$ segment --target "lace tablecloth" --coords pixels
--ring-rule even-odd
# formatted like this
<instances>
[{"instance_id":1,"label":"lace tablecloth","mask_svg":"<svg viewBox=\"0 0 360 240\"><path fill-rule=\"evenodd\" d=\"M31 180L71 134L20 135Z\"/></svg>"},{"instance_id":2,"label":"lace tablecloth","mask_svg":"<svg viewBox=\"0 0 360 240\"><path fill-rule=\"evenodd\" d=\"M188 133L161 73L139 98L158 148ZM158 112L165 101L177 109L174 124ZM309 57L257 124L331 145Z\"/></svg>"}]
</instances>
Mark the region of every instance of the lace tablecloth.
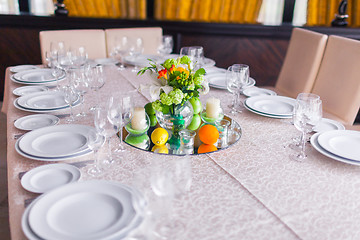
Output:
<instances>
[{"instance_id":1,"label":"lace tablecloth","mask_svg":"<svg viewBox=\"0 0 360 240\"><path fill-rule=\"evenodd\" d=\"M319 154L309 146L308 159L303 162L292 161L288 157L290 151L285 147L298 133L288 120L272 119L255 115L245 110L234 117L242 127L243 135L239 142L229 149L205 155L192 156L193 182L190 193L175 203L175 210L186 225L185 232L179 233L179 239L358 239L360 234L360 215L357 211L360 206L360 191L356 188L360 185L359 168L334 161ZM38 196L25 190L20 186L19 173L46 163L27 159L19 155L14 148L15 140L14 135L22 132L14 127L13 123L15 119L28 114L15 108L12 104L15 97L12 93L14 88L21 86L10 81L10 73L8 69L6 73L5 98L6 105L1 109L7 113L9 202L11 235L13 239L24 239L20 222L24 207L24 200ZM128 150L122 162L107 170L103 179L122 182L132 185L147 163L157 158L167 158L171 156L148 153L125 145ZM99 92L101 101L105 101L110 94L133 91L140 83L147 84L147 76L140 77L128 70L121 72L112 67L107 67L107 82ZM230 94L224 90L212 89L209 94L201 97L203 101L211 96L220 98L225 112L231 99ZM136 104L142 106L147 102L147 94L142 95L134 91L136 97ZM86 108L95 104L97 98L90 92L86 97ZM93 178L87 174L87 168L81 168L82 182ZM93 126L93 116L77 123ZM72 161L88 160L91 156L84 156Z\"/></svg>"}]
</instances>

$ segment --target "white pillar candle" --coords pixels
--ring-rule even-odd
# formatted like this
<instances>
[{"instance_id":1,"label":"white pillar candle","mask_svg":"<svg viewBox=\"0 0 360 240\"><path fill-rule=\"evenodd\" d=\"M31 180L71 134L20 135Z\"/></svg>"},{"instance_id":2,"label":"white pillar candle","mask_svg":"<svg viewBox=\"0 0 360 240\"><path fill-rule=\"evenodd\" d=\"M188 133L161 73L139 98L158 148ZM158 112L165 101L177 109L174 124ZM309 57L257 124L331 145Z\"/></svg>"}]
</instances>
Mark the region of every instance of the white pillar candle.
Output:
<instances>
[{"instance_id":1,"label":"white pillar candle","mask_svg":"<svg viewBox=\"0 0 360 240\"><path fill-rule=\"evenodd\" d=\"M131 120L131 125L134 130L144 130L147 126L145 114L145 108L141 107L135 107L133 110L133 116Z\"/></svg>"},{"instance_id":2,"label":"white pillar candle","mask_svg":"<svg viewBox=\"0 0 360 240\"><path fill-rule=\"evenodd\" d=\"M220 100L216 98L208 98L206 102L206 114L208 118L218 118L221 111L220 102Z\"/></svg>"}]
</instances>

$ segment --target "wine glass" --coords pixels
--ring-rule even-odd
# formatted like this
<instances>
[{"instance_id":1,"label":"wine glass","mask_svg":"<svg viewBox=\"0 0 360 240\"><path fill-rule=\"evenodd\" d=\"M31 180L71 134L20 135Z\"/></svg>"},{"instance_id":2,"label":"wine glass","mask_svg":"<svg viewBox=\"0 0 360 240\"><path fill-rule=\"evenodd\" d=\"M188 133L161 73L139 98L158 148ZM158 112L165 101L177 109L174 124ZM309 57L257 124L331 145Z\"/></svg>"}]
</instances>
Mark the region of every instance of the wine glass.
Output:
<instances>
[{"instance_id":1,"label":"wine glass","mask_svg":"<svg viewBox=\"0 0 360 240\"><path fill-rule=\"evenodd\" d=\"M98 92L104 85L106 80L106 78L103 66L99 65L98 65L93 68L89 68L91 69L85 72L86 76L87 75L89 87L94 91L97 99L96 104L96 105L90 108L90 111L94 111L98 106L97 104L101 101L100 100Z\"/></svg>"},{"instance_id":2,"label":"wine glass","mask_svg":"<svg viewBox=\"0 0 360 240\"><path fill-rule=\"evenodd\" d=\"M123 70L126 68L124 64L124 58L127 54L129 50L129 40L127 36L124 36L120 38L116 37L115 40L115 46L111 54L111 56L112 56L119 61L118 68L118 70Z\"/></svg>"},{"instance_id":3,"label":"wine glass","mask_svg":"<svg viewBox=\"0 0 360 240\"><path fill-rule=\"evenodd\" d=\"M87 136L87 141L89 149L93 151L94 153L94 159L95 157L94 163L90 169L88 171L89 174L93 176L98 176L102 174L102 170L100 167L99 159L98 156L98 152L101 147L104 143L105 140L103 136L96 131L94 130L90 130Z\"/></svg>"},{"instance_id":4,"label":"wine glass","mask_svg":"<svg viewBox=\"0 0 360 240\"><path fill-rule=\"evenodd\" d=\"M56 86L55 91L60 91L59 78L59 77L63 75L63 71L61 69L59 65L58 58L58 54L57 52L53 52L49 51L45 53L48 64L48 65L52 71L52 75L55 77L56 81Z\"/></svg>"},{"instance_id":5,"label":"wine glass","mask_svg":"<svg viewBox=\"0 0 360 240\"><path fill-rule=\"evenodd\" d=\"M120 143L122 143L122 129L123 121L122 110L123 112L122 105L122 101L121 97L113 96L112 95L109 99L108 104L108 119L113 126L113 128L115 132L115 134L119 132ZM125 149L122 144L119 144L118 148L114 151L117 152L121 152L125 150Z\"/></svg>"},{"instance_id":6,"label":"wine glass","mask_svg":"<svg viewBox=\"0 0 360 240\"><path fill-rule=\"evenodd\" d=\"M81 46L77 48L75 48L72 52L72 62L75 68L79 68L79 67L84 65L87 61L88 57L88 55L86 51L85 47Z\"/></svg>"},{"instance_id":7,"label":"wine glass","mask_svg":"<svg viewBox=\"0 0 360 240\"><path fill-rule=\"evenodd\" d=\"M72 86L65 86L63 89L64 94L64 98L65 102L69 105L70 111L70 115L66 120L66 122L70 123L75 121L75 119L73 115L73 111L72 109L74 105L77 101L79 96L78 95L78 94L74 89Z\"/></svg>"},{"instance_id":8,"label":"wine glass","mask_svg":"<svg viewBox=\"0 0 360 240\"><path fill-rule=\"evenodd\" d=\"M110 140L113 135L115 135L114 128L113 124L109 121L108 116L108 111L106 107L100 107L96 109L94 121L95 127L98 132L105 137L108 147L108 159L103 163L112 164L114 161L112 155Z\"/></svg>"},{"instance_id":9,"label":"wine glass","mask_svg":"<svg viewBox=\"0 0 360 240\"><path fill-rule=\"evenodd\" d=\"M226 82L228 91L232 93L234 97L232 103L229 107L231 108L230 114L234 115L241 112L241 106L242 104L239 99L240 94L243 88L243 87L247 85L249 81L249 66L244 64L235 64L227 68L226 75Z\"/></svg>"},{"instance_id":10,"label":"wine glass","mask_svg":"<svg viewBox=\"0 0 360 240\"><path fill-rule=\"evenodd\" d=\"M202 67L203 65L204 52L203 47L199 46L191 46L187 47L182 47L180 51L180 56L184 56L185 55L189 56L192 62L192 66L191 67L195 69L193 70L196 70Z\"/></svg>"},{"instance_id":11,"label":"wine glass","mask_svg":"<svg viewBox=\"0 0 360 240\"><path fill-rule=\"evenodd\" d=\"M305 151L306 143L306 135L312 131L315 126L319 123L322 117L322 101L319 99L314 99L311 95L307 94L301 94L296 100L294 109L293 118L294 126L302 133L301 140L301 148L300 152L294 155L290 155L291 158L298 161L301 161L307 158Z\"/></svg>"},{"instance_id":12,"label":"wine glass","mask_svg":"<svg viewBox=\"0 0 360 240\"><path fill-rule=\"evenodd\" d=\"M164 57L172 52L173 46L173 39L172 35L163 35L159 40L159 44L157 52L164 58Z\"/></svg>"},{"instance_id":13,"label":"wine glass","mask_svg":"<svg viewBox=\"0 0 360 240\"><path fill-rule=\"evenodd\" d=\"M132 71L134 72L138 72L140 69L137 63L136 59L143 53L144 49L143 43L143 39L139 37L135 38L129 38L129 54L132 58L132 59L135 63L135 65Z\"/></svg>"},{"instance_id":14,"label":"wine glass","mask_svg":"<svg viewBox=\"0 0 360 240\"><path fill-rule=\"evenodd\" d=\"M79 113L75 115L77 116L75 117L83 117L87 116L87 115L84 109L85 99L85 95L87 92L89 88L89 85L87 77L85 75L84 68L79 68L81 69L75 69L70 73L70 77L71 85L75 90L78 94L80 98L80 105L81 109Z\"/></svg>"}]
</instances>

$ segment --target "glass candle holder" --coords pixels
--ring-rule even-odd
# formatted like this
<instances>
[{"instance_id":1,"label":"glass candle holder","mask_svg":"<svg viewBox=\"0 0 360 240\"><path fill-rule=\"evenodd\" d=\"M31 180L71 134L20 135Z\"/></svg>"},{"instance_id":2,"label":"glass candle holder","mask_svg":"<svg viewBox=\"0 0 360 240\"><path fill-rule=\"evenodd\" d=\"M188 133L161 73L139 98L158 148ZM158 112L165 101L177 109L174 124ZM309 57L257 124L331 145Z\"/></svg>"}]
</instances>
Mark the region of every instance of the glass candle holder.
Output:
<instances>
[{"instance_id":1,"label":"glass candle holder","mask_svg":"<svg viewBox=\"0 0 360 240\"><path fill-rule=\"evenodd\" d=\"M217 142L217 147L220 148L224 148L228 146L228 134L230 123L230 121L225 119L223 119L215 121L215 125L217 128L219 132L219 138Z\"/></svg>"},{"instance_id":2,"label":"glass candle holder","mask_svg":"<svg viewBox=\"0 0 360 240\"><path fill-rule=\"evenodd\" d=\"M192 130L186 129L184 129L179 132L181 144L180 146L180 150L181 154L193 154L194 152L194 143L196 132Z\"/></svg>"}]
</instances>

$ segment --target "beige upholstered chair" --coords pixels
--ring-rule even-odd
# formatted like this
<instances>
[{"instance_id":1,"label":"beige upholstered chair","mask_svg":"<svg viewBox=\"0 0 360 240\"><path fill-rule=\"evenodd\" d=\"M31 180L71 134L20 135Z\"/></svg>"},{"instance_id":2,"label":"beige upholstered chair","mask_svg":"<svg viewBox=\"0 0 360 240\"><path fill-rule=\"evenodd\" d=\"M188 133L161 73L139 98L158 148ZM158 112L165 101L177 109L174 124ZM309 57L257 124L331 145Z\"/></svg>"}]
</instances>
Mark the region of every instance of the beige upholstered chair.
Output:
<instances>
[{"instance_id":1,"label":"beige upholstered chair","mask_svg":"<svg viewBox=\"0 0 360 240\"><path fill-rule=\"evenodd\" d=\"M54 41L55 42L64 41L66 48L70 47L74 47L74 48L82 46L86 49L89 59L106 58L106 47L105 34L104 30L100 29L92 29L90 30L64 30L46 31L42 31L39 33L42 62L44 63L46 62L45 55L46 51L50 51L50 43Z\"/></svg>"},{"instance_id":2,"label":"beige upholstered chair","mask_svg":"<svg viewBox=\"0 0 360 240\"><path fill-rule=\"evenodd\" d=\"M127 28L107 29L105 30L107 47L107 53L109 57L111 55L110 54L115 45L116 38L120 38L124 36L133 37L140 37L143 39L144 49L144 54L157 54L158 42L159 40L162 36L162 28L160 27L149 27L145 28Z\"/></svg>"},{"instance_id":3,"label":"beige upholstered chair","mask_svg":"<svg viewBox=\"0 0 360 240\"><path fill-rule=\"evenodd\" d=\"M303 29L299 28L294 28L292 32L291 38L281 70L274 89L273 90L280 94L295 98L300 92L310 92L312 88L320 66L328 36L326 35Z\"/></svg>"},{"instance_id":4,"label":"beige upholstered chair","mask_svg":"<svg viewBox=\"0 0 360 240\"><path fill-rule=\"evenodd\" d=\"M352 125L358 112L360 105L360 41L359 41L337 36L330 36L327 44L322 62L313 88L311 92L320 96L323 102L324 116L343 122L345 124Z\"/></svg>"}]
</instances>

